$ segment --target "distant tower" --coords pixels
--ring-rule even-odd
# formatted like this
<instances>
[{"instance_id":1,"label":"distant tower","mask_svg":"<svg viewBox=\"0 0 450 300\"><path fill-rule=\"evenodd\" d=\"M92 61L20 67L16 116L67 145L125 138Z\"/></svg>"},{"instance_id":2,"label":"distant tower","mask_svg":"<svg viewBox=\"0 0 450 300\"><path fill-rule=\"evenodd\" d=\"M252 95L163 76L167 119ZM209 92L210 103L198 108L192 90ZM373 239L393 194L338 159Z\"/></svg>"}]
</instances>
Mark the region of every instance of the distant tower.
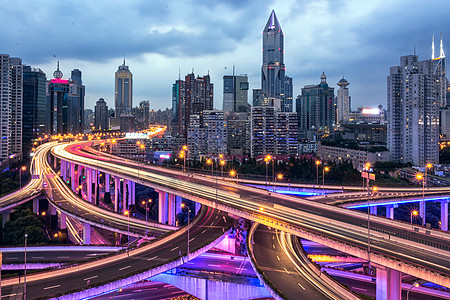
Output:
<instances>
[{"instance_id":1,"label":"distant tower","mask_svg":"<svg viewBox=\"0 0 450 300\"><path fill-rule=\"evenodd\" d=\"M337 123L340 123L344 121L344 122L349 120L350 110L350 102L351 100L349 95L349 91L347 87L349 85L348 81L343 78L336 84L341 88L337 91L337 104L336 119Z\"/></svg>"},{"instance_id":2,"label":"distant tower","mask_svg":"<svg viewBox=\"0 0 450 300\"><path fill-rule=\"evenodd\" d=\"M435 57L434 34L432 40L432 57L434 72L437 78L436 78L438 85L437 87L438 91L438 95L439 99L438 100L441 107L445 107L448 105L446 97L447 93L448 81L446 77L446 59L443 47L443 38L441 32L440 41L440 46L439 57Z\"/></svg>"},{"instance_id":3,"label":"distant tower","mask_svg":"<svg viewBox=\"0 0 450 300\"><path fill-rule=\"evenodd\" d=\"M133 87L133 83L132 74L128 66L125 65L125 57L123 63L123 64L119 66L115 74L115 97L116 117L120 117L121 113L127 112L131 113L132 103L132 97L133 93L132 89Z\"/></svg>"},{"instance_id":4,"label":"distant tower","mask_svg":"<svg viewBox=\"0 0 450 300\"><path fill-rule=\"evenodd\" d=\"M292 79L286 76L285 76L284 53L284 35L273 9L272 12L263 31L263 53L261 79L262 97L262 105L279 106L275 103L279 102L279 105L282 111L291 112L293 108L292 105ZM286 87L288 90L286 93Z\"/></svg>"}]
</instances>

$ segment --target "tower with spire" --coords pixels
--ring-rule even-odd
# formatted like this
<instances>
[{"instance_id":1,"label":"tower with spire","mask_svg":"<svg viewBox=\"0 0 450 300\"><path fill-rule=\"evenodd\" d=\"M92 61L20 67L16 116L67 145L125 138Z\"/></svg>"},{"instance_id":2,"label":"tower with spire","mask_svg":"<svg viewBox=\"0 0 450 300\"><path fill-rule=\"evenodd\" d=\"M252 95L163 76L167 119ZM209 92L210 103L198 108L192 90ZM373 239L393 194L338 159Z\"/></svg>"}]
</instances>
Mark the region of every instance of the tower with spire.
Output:
<instances>
[{"instance_id":1,"label":"tower with spire","mask_svg":"<svg viewBox=\"0 0 450 300\"><path fill-rule=\"evenodd\" d=\"M434 34L432 40L432 55L431 59L433 63L434 72L437 78L436 78L438 86L438 92L439 102L441 107L445 107L448 105L446 97L448 85L448 81L446 77L446 59L443 47L443 38L441 32L440 39L440 44L439 57L435 57L435 47Z\"/></svg>"},{"instance_id":2,"label":"tower with spire","mask_svg":"<svg viewBox=\"0 0 450 300\"><path fill-rule=\"evenodd\" d=\"M350 84L349 83L344 77L336 84L340 87L337 93L337 102L336 117L336 121L338 124L344 121L344 122L349 120L350 114L350 103L351 99L349 95L349 89L346 87Z\"/></svg>"},{"instance_id":3,"label":"tower with spire","mask_svg":"<svg viewBox=\"0 0 450 300\"><path fill-rule=\"evenodd\" d=\"M115 98L116 118L120 118L121 114L130 114L132 106L133 86L133 77L131 72L126 64L125 57L123 58L123 64L119 66L115 74Z\"/></svg>"},{"instance_id":4,"label":"tower with spire","mask_svg":"<svg viewBox=\"0 0 450 300\"><path fill-rule=\"evenodd\" d=\"M271 14L263 31L263 50L261 75L262 101L262 105L266 105L279 106L282 112L290 112L293 110L292 101L292 78L285 76L284 53L284 35L274 10L272 10Z\"/></svg>"}]
</instances>

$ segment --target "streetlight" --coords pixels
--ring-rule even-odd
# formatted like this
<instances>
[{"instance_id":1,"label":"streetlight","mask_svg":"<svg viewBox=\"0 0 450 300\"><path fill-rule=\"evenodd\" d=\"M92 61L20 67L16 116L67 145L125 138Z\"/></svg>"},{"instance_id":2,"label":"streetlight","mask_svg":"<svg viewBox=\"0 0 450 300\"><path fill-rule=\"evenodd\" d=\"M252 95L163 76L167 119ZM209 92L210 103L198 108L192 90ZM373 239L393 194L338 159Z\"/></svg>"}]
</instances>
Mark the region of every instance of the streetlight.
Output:
<instances>
[{"instance_id":1,"label":"streetlight","mask_svg":"<svg viewBox=\"0 0 450 300\"><path fill-rule=\"evenodd\" d=\"M409 293L412 288L416 287L416 288L420 286L418 281L416 281L416 283L415 281L408 290L407 293L407 300L409 300Z\"/></svg>"},{"instance_id":2,"label":"streetlight","mask_svg":"<svg viewBox=\"0 0 450 300\"><path fill-rule=\"evenodd\" d=\"M276 175L278 176L276 177L278 181L281 181L283 179L283 175L284 174L280 173ZM273 191L275 194L275 182L274 180Z\"/></svg>"},{"instance_id":3,"label":"streetlight","mask_svg":"<svg viewBox=\"0 0 450 300\"><path fill-rule=\"evenodd\" d=\"M189 256L190 251L189 247L190 239L190 230L189 226L190 218L190 213L191 211L189 207L183 203L181 205L182 208L187 207L188 211L188 231L187 229L188 234L187 249L187 256Z\"/></svg>"},{"instance_id":4,"label":"streetlight","mask_svg":"<svg viewBox=\"0 0 450 300\"><path fill-rule=\"evenodd\" d=\"M316 160L315 162L316 166L316 186L318 186L319 179L318 178L318 168L321 163L321 162L320 160Z\"/></svg>"},{"instance_id":5,"label":"streetlight","mask_svg":"<svg viewBox=\"0 0 450 300\"><path fill-rule=\"evenodd\" d=\"M411 219L410 222L412 226L412 222L413 216L416 216L420 213L416 210L412 210L410 215Z\"/></svg>"},{"instance_id":6,"label":"streetlight","mask_svg":"<svg viewBox=\"0 0 450 300\"><path fill-rule=\"evenodd\" d=\"M424 198L425 198L424 194L425 180L425 176L420 173L416 174L416 180L422 180L423 192L423 198L422 203L424 203L420 205L421 212L423 216L425 216L425 211ZM424 224L425 218L423 217L422 220L422 227ZM425 171L426 173L427 168L426 166Z\"/></svg>"},{"instance_id":7,"label":"streetlight","mask_svg":"<svg viewBox=\"0 0 450 300\"><path fill-rule=\"evenodd\" d=\"M211 176L213 176L213 163L212 159L207 159L207 165L211 165Z\"/></svg>"},{"instance_id":8,"label":"streetlight","mask_svg":"<svg viewBox=\"0 0 450 300\"><path fill-rule=\"evenodd\" d=\"M25 234L24 237L25 237L25 241L24 246L25 244L24 253L24 286L24 299L26 299L26 285L27 267L27 240L28 234Z\"/></svg>"},{"instance_id":9,"label":"streetlight","mask_svg":"<svg viewBox=\"0 0 450 300\"><path fill-rule=\"evenodd\" d=\"M264 160L266 163L266 187L268 184L268 165L270 160L272 160L272 156L270 155L266 155L266 158L265 156Z\"/></svg>"},{"instance_id":10,"label":"streetlight","mask_svg":"<svg viewBox=\"0 0 450 300\"><path fill-rule=\"evenodd\" d=\"M220 162L221 168L221 177L223 177L223 168L225 164L225 160L221 160Z\"/></svg>"},{"instance_id":11,"label":"streetlight","mask_svg":"<svg viewBox=\"0 0 450 300\"><path fill-rule=\"evenodd\" d=\"M152 202L152 200L150 199L147 201L142 201L142 205L146 204L145 205L145 209L146 219L146 236L148 236L148 213L147 204Z\"/></svg>"},{"instance_id":12,"label":"streetlight","mask_svg":"<svg viewBox=\"0 0 450 300\"><path fill-rule=\"evenodd\" d=\"M125 210L124 215L128 216L128 223L127 227L128 235L128 243L130 242L130 238L129 225L129 216L130 212L127 210Z\"/></svg>"},{"instance_id":13,"label":"streetlight","mask_svg":"<svg viewBox=\"0 0 450 300\"><path fill-rule=\"evenodd\" d=\"M327 172L331 169L327 166L323 168L323 181L322 190L322 194L324 194L324 178L325 172Z\"/></svg>"},{"instance_id":14,"label":"streetlight","mask_svg":"<svg viewBox=\"0 0 450 300\"><path fill-rule=\"evenodd\" d=\"M22 171L26 171L26 166L22 166L20 169L19 174L20 190L21 189L22 183L21 176L22 178Z\"/></svg>"},{"instance_id":15,"label":"streetlight","mask_svg":"<svg viewBox=\"0 0 450 300\"><path fill-rule=\"evenodd\" d=\"M182 149L182 151L180 151L180 153L179 157L182 158L183 158L183 170L181 171L185 172L185 153Z\"/></svg>"},{"instance_id":16,"label":"streetlight","mask_svg":"<svg viewBox=\"0 0 450 300\"><path fill-rule=\"evenodd\" d=\"M367 203L368 221L368 252L369 268L369 272L370 270L370 197L371 193L369 187L369 177L368 180L368 184L367 188L368 194ZM374 186L372 189L372 194L374 194L378 191L378 187Z\"/></svg>"},{"instance_id":17,"label":"streetlight","mask_svg":"<svg viewBox=\"0 0 450 300\"><path fill-rule=\"evenodd\" d=\"M182 150L183 148L184 158L184 169L186 169L186 161L188 148L187 145L183 145ZM188 165L189 167L189 164Z\"/></svg>"}]
</instances>

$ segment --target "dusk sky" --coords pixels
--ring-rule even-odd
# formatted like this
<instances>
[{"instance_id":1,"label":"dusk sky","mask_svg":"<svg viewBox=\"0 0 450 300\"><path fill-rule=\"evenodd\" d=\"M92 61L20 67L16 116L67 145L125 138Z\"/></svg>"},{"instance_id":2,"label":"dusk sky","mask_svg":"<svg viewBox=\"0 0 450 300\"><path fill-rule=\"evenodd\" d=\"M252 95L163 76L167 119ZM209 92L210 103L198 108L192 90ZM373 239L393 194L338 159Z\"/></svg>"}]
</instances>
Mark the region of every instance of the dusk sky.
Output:
<instances>
[{"instance_id":1,"label":"dusk sky","mask_svg":"<svg viewBox=\"0 0 450 300\"><path fill-rule=\"evenodd\" d=\"M114 74L124 57L134 77L133 107L143 100L150 100L150 107L156 109L171 108L171 89L180 69L182 77L194 69L195 74L202 76L209 72L214 86L214 108L222 109L223 75L231 74L234 63L237 74L248 74L251 89L260 88L262 32L273 8L285 35L285 56L286 74L294 79L294 99L304 85L319 84L321 72L326 71L328 85L337 88L336 83L344 76L348 79L353 111L359 106L386 106L386 79L390 66L399 64L400 56L413 54L415 44L420 60L431 58L431 40L434 33L436 42L436 55L439 55L439 35L443 33L445 50L450 56L450 6L448 0L368 1L349 0L299 1L288 0L274 1L246 0L212 1L203 0L167 1L132 1L0 0L0 53L22 58L24 64L41 68L51 79L58 59L65 78L70 77L70 71L75 68L81 69L86 90L85 108L92 108L100 97L104 98L111 109L114 105ZM249 100L251 105L252 97L250 89Z\"/></svg>"}]
</instances>

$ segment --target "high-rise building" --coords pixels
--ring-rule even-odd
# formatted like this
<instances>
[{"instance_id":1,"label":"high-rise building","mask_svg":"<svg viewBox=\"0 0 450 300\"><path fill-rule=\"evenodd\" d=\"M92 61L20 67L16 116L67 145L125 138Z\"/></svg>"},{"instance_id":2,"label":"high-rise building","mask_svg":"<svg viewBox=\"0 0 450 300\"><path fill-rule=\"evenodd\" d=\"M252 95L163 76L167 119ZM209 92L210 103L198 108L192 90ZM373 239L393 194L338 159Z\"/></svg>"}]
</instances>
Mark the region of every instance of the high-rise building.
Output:
<instances>
[{"instance_id":1,"label":"high-rise building","mask_svg":"<svg viewBox=\"0 0 450 300\"><path fill-rule=\"evenodd\" d=\"M329 87L326 81L326 74L322 72L320 85L308 85L301 89L301 94L297 98L297 103L296 108L299 120L298 119L299 138L310 138L308 134L308 130L319 131L323 133L328 133L332 128L335 123L334 92L334 88Z\"/></svg>"},{"instance_id":2,"label":"high-rise building","mask_svg":"<svg viewBox=\"0 0 450 300\"><path fill-rule=\"evenodd\" d=\"M84 100L85 90L81 80L81 73L78 69L72 70L72 75L75 79L68 80L62 78L63 74L59 69L59 63L58 61L57 69L53 74L54 78L48 81L46 90L47 94L48 119L50 120L49 128L51 134L76 134L84 132Z\"/></svg>"},{"instance_id":3,"label":"high-rise building","mask_svg":"<svg viewBox=\"0 0 450 300\"><path fill-rule=\"evenodd\" d=\"M249 86L248 79L247 75L225 75L223 78L224 85L223 92L223 111L228 112L247 112L248 108L248 94Z\"/></svg>"},{"instance_id":4,"label":"high-rise building","mask_svg":"<svg viewBox=\"0 0 450 300\"><path fill-rule=\"evenodd\" d=\"M49 133L48 129L46 126L46 113L47 115L46 106L46 74L40 69L29 66L24 66L23 75L23 120L22 133L24 152L28 152L32 147L32 141Z\"/></svg>"},{"instance_id":5,"label":"high-rise building","mask_svg":"<svg viewBox=\"0 0 450 300\"><path fill-rule=\"evenodd\" d=\"M349 95L349 89L346 87L349 85L348 81L343 78L336 84L340 87L337 93L337 100L336 119L336 123L338 124L342 122L347 122L349 119L350 114L351 110L351 98Z\"/></svg>"},{"instance_id":6,"label":"high-rise building","mask_svg":"<svg viewBox=\"0 0 450 300\"><path fill-rule=\"evenodd\" d=\"M11 64L11 101L11 133L10 154L22 154L22 131L23 109L23 69L22 60L19 58L10 58Z\"/></svg>"},{"instance_id":7,"label":"high-rise building","mask_svg":"<svg viewBox=\"0 0 450 300\"><path fill-rule=\"evenodd\" d=\"M172 103L173 104L172 108L173 116L176 115L175 119L177 123L177 130L178 136L186 138L187 136L187 128L189 125L191 114L200 114L205 110L213 110L213 84L211 83L209 74L202 77L198 76L196 79L194 73L192 73L185 76L185 81L178 79L173 86Z\"/></svg>"},{"instance_id":8,"label":"high-rise building","mask_svg":"<svg viewBox=\"0 0 450 300\"><path fill-rule=\"evenodd\" d=\"M280 112L273 106L253 106L251 109L251 153L252 157L269 154L288 155L297 153L298 140L297 137L297 114L292 112Z\"/></svg>"},{"instance_id":9,"label":"high-rise building","mask_svg":"<svg viewBox=\"0 0 450 300\"><path fill-rule=\"evenodd\" d=\"M125 112L128 116L131 112L132 105L133 87L133 77L129 67L125 65L125 58L123 64L119 66L115 74L115 100L116 114L116 118L120 118L121 114Z\"/></svg>"},{"instance_id":10,"label":"high-rise building","mask_svg":"<svg viewBox=\"0 0 450 300\"><path fill-rule=\"evenodd\" d=\"M103 98L101 98L96 102L95 111L95 128L98 130L107 130L109 129L108 114L108 108L107 104Z\"/></svg>"},{"instance_id":11,"label":"high-rise building","mask_svg":"<svg viewBox=\"0 0 450 300\"><path fill-rule=\"evenodd\" d=\"M136 107L135 114L136 119L137 127L139 130L143 130L148 129L150 120L150 101L148 100L144 100L139 102L139 107Z\"/></svg>"},{"instance_id":12,"label":"high-rise building","mask_svg":"<svg viewBox=\"0 0 450 300\"><path fill-rule=\"evenodd\" d=\"M226 118L227 138L227 153L231 155L246 155L250 156L250 143L251 139L250 128L250 124L249 113L229 113Z\"/></svg>"},{"instance_id":13,"label":"high-rise building","mask_svg":"<svg viewBox=\"0 0 450 300\"><path fill-rule=\"evenodd\" d=\"M261 79L262 97L261 105L266 105L278 107L279 106L282 112L290 112L293 110L292 99L293 90L292 82L292 78L285 76L284 53L284 36L281 27L273 10L263 31L263 53Z\"/></svg>"},{"instance_id":14,"label":"high-rise building","mask_svg":"<svg viewBox=\"0 0 450 300\"><path fill-rule=\"evenodd\" d=\"M0 141L0 162L6 159L11 155L22 155L22 117L23 95L23 66L20 58L12 58L6 54L0 54L0 132L1 136Z\"/></svg>"},{"instance_id":15,"label":"high-rise building","mask_svg":"<svg viewBox=\"0 0 450 300\"><path fill-rule=\"evenodd\" d=\"M447 97L448 81L446 77L446 59L443 47L443 40L441 32L440 42L440 46L439 57L435 57L434 34L432 40L432 58L431 58L433 62L434 72L436 76L436 80L438 92L438 100L441 107L447 107L449 103L447 101Z\"/></svg>"},{"instance_id":16,"label":"high-rise building","mask_svg":"<svg viewBox=\"0 0 450 300\"><path fill-rule=\"evenodd\" d=\"M263 100L262 89L253 89L253 106L260 106L264 105L262 103Z\"/></svg>"},{"instance_id":17,"label":"high-rise building","mask_svg":"<svg viewBox=\"0 0 450 300\"><path fill-rule=\"evenodd\" d=\"M409 162L419 166L429 163L436 164L439 160L439 111L441 95L440 94L440 83L438 79L441 75L436 73L436 60L432 59L423 61L419 61L417 55L408 55L400 58L400 66L394 66L390 68L390 74L387 79L387 106L388 134L387 138L391 161L406 163Z\"/></svg>"}]
</instances>

